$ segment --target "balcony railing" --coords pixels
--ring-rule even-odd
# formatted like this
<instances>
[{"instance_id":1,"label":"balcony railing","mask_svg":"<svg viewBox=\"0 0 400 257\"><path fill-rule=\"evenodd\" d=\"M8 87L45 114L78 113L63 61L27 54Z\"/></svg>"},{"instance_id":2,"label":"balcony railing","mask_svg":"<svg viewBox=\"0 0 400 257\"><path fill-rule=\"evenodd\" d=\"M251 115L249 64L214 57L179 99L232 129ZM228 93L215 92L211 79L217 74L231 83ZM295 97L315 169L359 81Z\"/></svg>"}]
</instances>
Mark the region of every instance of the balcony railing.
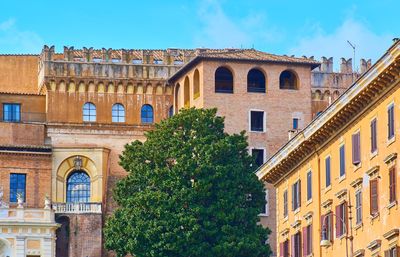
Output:
<instances>
[{"instance_id":1,"label":"balcony railing","mask_svg":"<svg viewBox=\"0 0 400 257\"><path fill-rule=\"evenodd\" d=\"M72 214L93 213L102 213L102 204L100 203L53 203L53 208L55 211L55 213L62 213L66 214L70 213Z\"/></svg>"}]
</instances>

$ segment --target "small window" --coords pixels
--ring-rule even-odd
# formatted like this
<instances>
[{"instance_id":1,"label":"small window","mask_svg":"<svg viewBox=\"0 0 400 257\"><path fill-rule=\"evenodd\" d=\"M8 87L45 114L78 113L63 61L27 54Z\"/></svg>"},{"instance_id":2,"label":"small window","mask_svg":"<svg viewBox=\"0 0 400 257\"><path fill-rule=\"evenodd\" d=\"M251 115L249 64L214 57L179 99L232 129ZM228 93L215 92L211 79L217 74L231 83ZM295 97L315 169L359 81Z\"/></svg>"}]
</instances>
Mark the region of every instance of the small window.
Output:
<instances>
[{"instance_id":1,"label":"small window","mask_svg":"<svg viewBox=\"0 0 400 257\"><path fill-rule=\"evenodd\" d=\"M308 171L307 174L307 201L312 199L312 171Z\"/></svg>"},{"instance_id":2,"label":"small window","mask_svg":"<svg viewBox=\"0 0 400 257\"><path fill-rule=\"evenodd\" d=\"M290 256L289 253L289 240L287 240L283 242L282 245L281 252L283 253L279 256L285 257L289 257Z\"/></svg>"},{"instance_id":3,"label":"small window","mask_svg":"<svg viewBox=\"0 0 400 257\"><path fill-rule=\"evenodd\" d=\"M12 103L4 103L3 106L3 121L8 122L20 122L21 120L21 106L20 104Z\"/></svg>"},{"instance_id":4,"label":"small window","mask_svg":"<svg viewBox=\"0 0 400 257\"><path fill-rule=\"evenodd\" d=\"M125 122L125 110L123 105L121 104L114 104L112 108L112 122Z\"/></svg>"},{"instance_id":5,"label":"small window","mask_svg":"<svg viewBox=\"0 0 400 257\"><path fill-rule=\"evenodd\" d=\"M10 202L15 203L16 203L18 199L18 195L22 195L21 196L24 202L26 201L26 174L19 174L13 173L11 174L10 175Z\"/></svg>"},{"instance_id":6,"label":"small window","mask_svg":"<svg viewBox=\"0 0 400 257\"><path fill-rule=\"evenodd\" d=\"M265 204L263 206L262 214L268 216L269 214L269 193L268 189L265 189Z\"/></svg>"},{"instance_id":7,"label":"small window","mask_svg":"<svg viewBox=\"0 0 400 257\"><path fill-rule=\"evenodd\" d=\"M371 216L375 216L379 211L378 200L378 179L372 179L374 180L370 180L370 214Z\"/></svg>"},{"instance_id":8,"label":"small window","mask_svg":"<svg viewBox=\"0 0 400 257\"><path fill-rule=\"evenodd\" d=\"M357 225L362 223L362 191L360 190L359 189L356 193L355 197L356 199L355 207L356 213L356 223Z\"/></svg>"},{"instance_id":9,"label":"small window","mask_svg":"<svg viewBox=\"0 0 400 257\"><path fill-rule=\"evenodd\" d=\"M394 131L394 104L391 104L388 108L387 113L388 111L388 140L393 139L395 134Z\"/></svg>"},{"instance_id":10,"label":"small window","mask_svg":"<svg viewBox=\"0 0 400 257\"><path fill-rule=\"evenodd\" d=\"M341 177L345 176L345 145L341 145L339 149L340 162L339 165L340 166L339 169L339 174L340 172L339 176Z\"/></svg>"},{"instance_id":11,"label":"small window","mask_svg":"<svg viewBox=\"0 0 400 257\"><path fill-rule=\"evenodd\" d=\"M358 132L352 135L352 161L354 165L358 165L361 161L360 150L360 132Z\"/></svg>"},{"instance_id":12,"label":"small window","mask_svg":"<svg viewBox=\"0 0 400 257\"><path fill-rule=\"evenodd\" d=\"M396 202L397 199L396 194L396 187L397 183L396 178L396 170L394 166L389 169L389 193L390 199L389 197L389 202L392 203Z\"/></svg>"},{"instance_id":13,"label":"small window","mask_svg":"<svg viewBox=\"0 0 400 257\"><path fill-rule=\"evenodd\" d=\"M336 237L340 237L345 234L347 226L347 203L345 202L337 206L336 207Z\"/></svg>"},{"instance_id":14,"label":"small window","mask_svg":"<svg viewBox=\"0 0 400 257\"><path fill-rule=\"evenodd\" d=\"M321 233L322 238L326 238L327 240L332 242L333 240L333 214L334 213L330 212L326 214L321 216L321 227L322 235Z\"/></svg>"},{"instance_id":15,"label":"small window","mask_svg":"<svg viewBox=\"0 0 400 257\"><path fill-rule=\"evenodd\" d=\"M331 184L331 160L329 155L327 158L326 156L325 163L325 175L326 183L325 187L329 187Z\"/></svg>"},{"instance_id":16,"label":"small window","mask_svg":"<svg viewBox=\"0 0 400 257\"><path fill-rule=\"evenodd\" d=\"M307 256L312 254L312 224L310 224L303 228L304 247L303 252L304 250L304 256Z\"/></svg>"},{"instance_id":17,"label":"small window","mask_svg":"<svg viewBox=\"0 0 400 257\"><path fill-rule=\"evenodd\" d=\"M150 124L154 122L154 120L153 107L151 105L145 104L147 105L143 105L141 111L141 123L146 124Z\"/></svg>"},{"instance_id":18,"label":"small window","mask_svg":"<svg viewBox=\"0 0 400 257\"><path fill-rule=\"evenodd\" d=\"M288 192L286 189L283 194L283 216L285 219L288 215Z\"/></svg>"},{"instance_id":19,"label":"small window","mask_svg":"<svg viewBox=\"0 0 400 257\"><path fill-rule=\"evenodd\" d=\"M264 163L264 149L252 149L252 156L255 157L255 162L258 168L259 167Z\"/></svg>"},{"instance_id":20,"label":"small window","mask_svg":"<svg viewBox=\"0 0 400 257\"><path fill-rule=\"evenodd\" d=\"M247 88L248 92L265 93L266 91L266 86L265 77L262 71L261 71L257 69L252 69L248 72L247 79Z\"/></svg>"},{"instance_id":21,"label":"small window","mask_svg":"<svg viewBox=\"0 0 400 257\"><path fill-rule=\"evenodd\" d=\"M83 107L83 121L86 122L95 122L96 120L96 107L93 103L87 102L89 103L85 103Z\"/></svg>"},{"instance_id":22,"label":"small window","mask_svg":"<svg viewBox=\"0 0 400 257\"><path fill-rule=\"evenodd\" d=\"M250 118L251 124L250 131L259 132L263 132L264 130L264 112L262 111L251 111L250 114Z\"/></svg>"},{"instance_id":23,"label":"small window","mask_svg":"<svg viewBox=\"0 0 400 257\"><path fill-rule=\"evenodd\" d=\"M375 153L377 150L377 120L375 119L373 119L370 124L371 142L371 153Z\"/></svg>"},{"instance_id":24,"label":"small window","mask_svg":"<svg viewBox=\"0 0 400 257\"><path fill-rule=\"evenodd\" d=\"M292 256L295 257L301 257L301 233L299 232L292 236L292 246L293 252Z\"/></svg>"},{"instance_id":25,"label":"small window","mask_svg":"<svg viewBox=\"0 0 400 257\"><path fill-rule=\"evenodd\" d=\"M220 67L216 70L215 75L215 92L218 93L233 93L233 77L232 72L228 69L224 67Z\"/></svg>"},{"instance_id":26,"label":"small window","mask_svg":"<svg viewBox=\"0 0 400 257\"><path fill-rule=\"evenodd\" d=\"M292 126L293 130L297 130L299 127L299 119L297 118L293 118Z\"/></svg>"},{"instance_id":27,"label":"small window","mask_svg":"<svg viewBox=\"0 0 400 257\"><path fill-rule=\"evenodd\" d=\"M169 108L168 115L169 118L173 116L174 113L173 106L172 106Z\"/></svg>"},{"instance_id":28,"label":"small window","mask_svg":"<svg viewBox=\"0 0 400 257\"><path fill-rule=\"evenodd\" d=\"M301 207L301 182L299 179L297 182L292 185L292 210L294 211Z\"/></svg>"},{"instance_id":29,"label":"small window","mask_svg":"<svg viewBox=\"0 0 400 257\"><path fill-rule=\"evenodd\" d=\"M280 85L280 89L284 89L295 90L297 89L297 78L295 74L292 71L286 70L281 73L279 80Z\"/></svg>"}]
</instances>

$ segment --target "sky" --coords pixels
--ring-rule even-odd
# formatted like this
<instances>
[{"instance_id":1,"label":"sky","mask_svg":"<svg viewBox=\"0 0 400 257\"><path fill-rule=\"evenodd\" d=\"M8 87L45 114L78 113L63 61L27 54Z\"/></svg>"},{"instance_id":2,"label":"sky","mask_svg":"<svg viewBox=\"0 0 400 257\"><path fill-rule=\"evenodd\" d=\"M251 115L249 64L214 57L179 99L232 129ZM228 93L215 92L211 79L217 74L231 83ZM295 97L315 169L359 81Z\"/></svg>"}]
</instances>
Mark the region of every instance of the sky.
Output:
<instances>
[{"instance_id":1,"label":"sky","mask_svg":"<svg viewBox=\"0 0 400 257\"><path fill-rule=\"evenodd\" d=\"M347 59L353 57L353 51L347 40L356 46L356 66L358 67L360 58L371 59L374 63L393 42L393 38L400 37L400 22L398 18L400 0L362 0L358 1L344 0L327 1L251 0L242 1L236 0L196 0L186 1L180 0L124 1L82 0L78 1L22 0L14 1L0 0L0 54L40 53L43 45L55 45L56 52L63 52L63 46L106 48L146 49L187 48L253 48L270 53L314 57L318 60L323 56L334 57L335 68L342 56Z\"/></svg>"}]
</instances>

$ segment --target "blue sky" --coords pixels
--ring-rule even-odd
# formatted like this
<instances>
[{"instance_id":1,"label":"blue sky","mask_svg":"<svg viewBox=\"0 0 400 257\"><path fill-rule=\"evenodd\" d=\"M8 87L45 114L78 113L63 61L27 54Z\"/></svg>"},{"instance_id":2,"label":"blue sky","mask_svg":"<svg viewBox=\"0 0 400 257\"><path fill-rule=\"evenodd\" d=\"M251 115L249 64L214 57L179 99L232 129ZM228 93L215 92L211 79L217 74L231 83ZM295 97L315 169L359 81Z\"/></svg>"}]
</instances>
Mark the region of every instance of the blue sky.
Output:
<instances>
[{"instance_id":1,"label":"blue sky","mask_svg":"<svg viewBox=\"0 0 400 257\"><path fill-rule=\"evenodd\" d=\"M356 58L371 58L374 62L392 44L392 37L400 37L400 23L398 18L399 0L360 1L339 0L331 1L248 0L244 1L213 0L171 1L101 1L68 1L21 0L17 1L0 1L0 53L39 53L44 44L56 46L56 51L61 52L63 46L106 48L136 48L157 49L170 47L189 48L203 47L216 48L234 47L239 48L254 48L264 51L279 54L315 56L318 60L321 56L334 57L336 64L340 57L352 58L352 51L345 41L349 40L357 46Z\"/></svg>"}]
</instances>

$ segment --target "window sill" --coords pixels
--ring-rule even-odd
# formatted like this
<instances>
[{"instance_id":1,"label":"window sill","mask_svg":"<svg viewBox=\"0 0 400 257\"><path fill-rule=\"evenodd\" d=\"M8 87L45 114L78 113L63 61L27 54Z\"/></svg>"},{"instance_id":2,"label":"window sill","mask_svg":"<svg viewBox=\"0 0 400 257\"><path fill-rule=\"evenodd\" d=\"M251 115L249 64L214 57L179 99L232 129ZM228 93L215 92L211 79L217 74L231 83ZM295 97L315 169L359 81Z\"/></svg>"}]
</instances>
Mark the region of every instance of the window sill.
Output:
<instances>
[{"instance_id":1,"label":"window sill","mask_svg":"<svg viewBox=\"0 0 400 257\"><path fill-rule=\"evenodd\" d=\"M312 197L311 199L307 200L306 205L306 206L310 205L313 201Z\"/></svg>"},{"instance_id":2,"label":"window sill","mask_svg":"<svg viewBox=\"0 0 400 257\"><path fill-rule=\"evenodd\" d=\"M388 146L392 144L394 141L395 143L395 136L391 137L393 138L387 140L386 146Z\"/></svg>"},{"instance_id":3,"label":"window sill","mask_svg":"<svg viewBox=\"0 0 400 257\"><path fill-rule=\"evenodd\" d=\"M357 230L363 227L363 223L361 221L360 223L355 225L354 229Z\"/></svg>"},{"instance_id":4,"label":"window sill","mask_svg":"<svg viewBox=\"0 0 400 257\"><path fill-rule=\"evenodd\" d=\"M396 206L397 205L397 201L396 200L388 204L386 208L389 209L390 209Z\"/></svg>"},{"instance_id":5,"label":"window sill","mask_svg":"<svg viewBox=\"0 0 400 257\"><path fill-rule=\"evenodd\" d=\"M370 153L370 159L373 159L376 155L377 157L378 151L378 150L373 151L375 152Z\"/></svg>"},{"instance_id":6,"label":"window sill","mask_svg":"<svg viewBox=\"0 0 400 257\"><path fill-rule=\"evenodd\" d=\"M287 216L283 218L282 222L284 223L288 221L288 216Z\"/></svg>"},{"instance_id":7,"label":"window sill","mask_svg":"<svg viewBox=\"0 0 400 257\"><path fill-rule=\"evenodd\" d=\"M344 179L345 181L346 175L342 175L341 178L340 176L338 181L339 183L343 181Z\"/></svg>"},{"instance_id":8,"label":"window sill","mask_svg":"<svg viewBox=\"0 0 400 257\"><path fill-rule=\"evenodd\" d=\"M332 185L328 185L330 186L326 187L324 192L326 193L330 191L332 189Z\"/></svg>"},{"instance_id":9,"label":"window sill","mask_svg":"<svg viewBox=\"0 0 400 257\"><path fill-rule=\"evenodd\" d=\"M300 212L300 207L298 208L292 212L295 214L296 214Z\"/></svg>"},{"instance_id":10,"label":"window sill","mask_svg":"<svg viewBox=\"0 0 400 257\"><path fill-rule=\"evenodd\" d=\"M346 238L346 234L343 234L339 236L338 235L337 239L340 240L344 238Z\"/></svg>"},{"instance_id":11,"label":"window sill","mask_svg":"<svg viewBox=\"0 0 400 257\"><path fill-rule=\"evenodd\" d=\"M354 164L353 162L353 172L355 172L359 169L360 169L362 165L361 166L361 162L357 164Z\"/></svg>"},{"instance_id":12,"label":"window sill","mask_svg":"<svg viewBox=\"0 0 400 257\"><path fill-rule=\"evenodd\" d=\"M270 215L266 213L261 213L257 216L262 217L267 217Z\"/></svg>"},{"instance_id":13,"label":"window sill","mask_svg":"<svg viewBox=\"0 0 400 257\"><path fill-rule=\"evenodd\" d=\"M370 216L371 221L372 221L377 218L379 217L379 212L376 213L371 215Z\"/></svg>"},{"instance_id":14,"label":"window sill","mask_svg":"<svg viewBox=\"0 0 400 257\"><path fill-rule=\"evenodd\" d=\"M219 93L228 94L232 94L235 92L231 91L215 91L215 93Z\"/></svg>"},{"instance_id":15,"label":"window sill","mask_svg":"<svg viewBox=\"0 0 400 257\"><path fill-rule=\"evenodd\" d=\"M249 130L251 131L249 132L256 133L265 133L265 131Z\"/></svg>"},{"instance_id":16,"label":"window sill","mask_svg":"<svg viewBox=\"0 0 400 257\"><path fill-rule=\"evenodd\" d=\"M314 255L312 252L311 254L305 255L305 257L313 257Z\"/></svg>"}]
</instances>

